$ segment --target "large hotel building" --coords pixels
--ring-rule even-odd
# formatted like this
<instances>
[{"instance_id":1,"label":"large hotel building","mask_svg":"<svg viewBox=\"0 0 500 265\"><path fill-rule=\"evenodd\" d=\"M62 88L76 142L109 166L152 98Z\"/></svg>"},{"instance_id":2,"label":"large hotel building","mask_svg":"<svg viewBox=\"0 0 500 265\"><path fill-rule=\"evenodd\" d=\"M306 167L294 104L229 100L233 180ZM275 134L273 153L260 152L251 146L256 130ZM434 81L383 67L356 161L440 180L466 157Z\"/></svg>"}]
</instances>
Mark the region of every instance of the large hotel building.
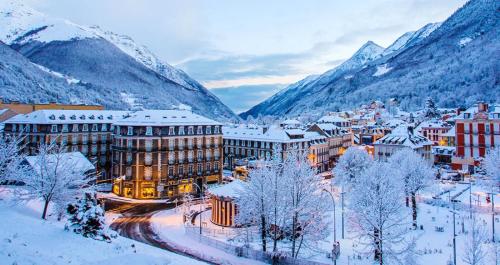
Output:
<instances>
[{"instance_id":1,"label":"large hotel building","mask_svg":"<svg viewBox=\"0 0 500 265\"><path fill-rule=\"evenodd\" d=\"M222 141L221 124L186 110L157 110L130 112L124 111L80 110L39 110L26 114L20 114L6 121L4 133L10 135L20 135L24 136L23 151L27 154L36 154L38 145L55 141L66 146L68 151L81 152L96 166L98 174L97 178L98 182L113 182L113 192L119 195L137 199L156 198L163 198L181 195L185 193L198 193L203 190L205 184L219 182L222 176L221 164L222 154Z\"/></svg>"}]
</instances>

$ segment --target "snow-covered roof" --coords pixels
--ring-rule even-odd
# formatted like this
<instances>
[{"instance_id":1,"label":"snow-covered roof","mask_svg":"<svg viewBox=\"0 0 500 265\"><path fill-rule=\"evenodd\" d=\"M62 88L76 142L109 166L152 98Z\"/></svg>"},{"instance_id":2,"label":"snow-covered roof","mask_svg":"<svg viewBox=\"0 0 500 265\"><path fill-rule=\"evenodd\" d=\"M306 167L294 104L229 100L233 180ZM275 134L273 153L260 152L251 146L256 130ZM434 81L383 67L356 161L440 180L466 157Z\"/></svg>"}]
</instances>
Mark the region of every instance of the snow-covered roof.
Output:
<instances>
[{"instance_id":1,"label":"snow-covered roof","mask_svg":"<svg viewBox=\"0 0 500 265\"><path fill-rule=\"evenodd\" d=\"M383 125L391 128L395 128L406 123L405 121L398 119L392 119L390 120L389 120L383 123Z\"/></svg>"},{"instance_id":2,"label":"snow-covered roof","mask_svg":"<svg viewBox=\"0 0 500 265\"><path fill-rule=\"evenodd\" d=\"M320 129L330 131L339 129L341 128L331 123L318 123L320 124L316 124Z\"/></svg>"},{"instance_id":3,"label":"snow-covered roof","mask_svg":"<svg viewBox=\"0 0 500 265\"><path fill-rule=\"evenodd\" d=\"M473 119L475 114L479 113L479 104L475 104L466 110L461 113L455 118L458 119ZM487 115L489 119L500 119L500 104L490 104L489 103L487 112L484 113L487 114ZM468 118L464 118L467 113L469 116Z\"/></svg>"},{"instance_id":4,"label":"snow-covered roof","mask_svg":"<svg viewBox=\"0 0 500 265\"><path fill-rule=\"evenodd\" d=\"M317 121L320 123L331 123L344 122L348 122L348 120L339 116L323 116Z\"/></svg>"},{"instance_id":5,"label":"snow-covered roof","mask_svg":"<svg viewBox=\"0 0 500 265\"><path fill-rule=\"evenodd\" d=\"M128 116L121 119L115 122L115 125L134 126L154 126L177 125L221 125L221 123L215 121L210 119L194 113L188 110L177 109L175 110L148 110L133 112Z\"/></svg>"},{"instance_id":6,"label":"snow-covered roof","mask_svg":"<svg viewBox=\"0 0 500 265\"><path fill-rule=\"evenodd\" d=\"M94 165L80 152L69 152L67 153L57 154L61 156L59 161L64 161L70 165L73 170L78 171L83 173L95 169ZM34 156L27 156L25 159L31 167L39 173L40 167L38 164L40 159L38 154ZM57 155L53 154L49 154L47 157L47 161L49 165L57 162Z\"/></svg>"},{"instance_id":7,"label":"snow-covered roof","mask_svg":"<svg viewBox=\"0 0 500 265\"><path fill-rule=\"evenodd\" d=\"M223 126L223 137L226 139L232 139L247 140L267 142L275 142L284 143L301 142L319 139L325 138L318 133L314 132L307 132L301 129L284 129L276 127L271 127L265 131L264 128L259 128L237 127ZM291 136L303 136L304 137L298 138L294 138Z\"/></svg>"},{"instance_id":8,"label":"snow-covered roof","mask_svg":"<svg viewBox=\"0 0 500 265\"><path fill-rule=\"evenodd\" d=\"M425 128L449 128L450 126L445 122L441 120L431 119L433 120L429 120L421 122L417 127L417 131L419 131Z\"/></svg>"},{"instance_id":9,"label":"snow-covered roof","mask_svg":"<svg viewBox=\"0 0 500 265\"><path fill-rule=\"evenodd\" d=\"M64 124L87 123L91 124L98 123L113 123L117 120L122 118L130 112L125 111L103 110L39 110L26 114L19 114L6 121L6 123L31 124Z\"/></svg>"},{"instance_id":10,"label":"snow-covered roof","mask_svg":"<svg viewBox=\"0 0 500 265\"><path fill-rule=\"evenodd\" d=\"M0 115L1 115L8 111L8 109L0 109Z\"/></svg>"},{"instance_id":11,"label":"snow-covered roof","mask_svg":"<svg viewBox=\"0 0 500 265\"><path fill-rule=\"evenodd\" d=\"M417 149L422 147L426 145L432 145L432 142L426 138L420 135L416 134L410 130L408 126L402 125L393 130L391 133L386 135L375 142L375 145L397 145L409 147L413 149Z\"/></svg>"},{"instance_id":12,"label":"snow-covered roof","mask_svg":"<svg viewBox=\"0 0 500 265\"><path fill-rule=\"evenodd\" d=\"M301 124L298 120L294 119L288 119L284 121L280 124L285 125L299 125Z\"/></svg>"},{"instance_id":13,"label":"snow-covered roof","mask_svg":"<svg viewBox=\"0 0 500 265\"><path fill-rule=\"evenodd\" d=\"M244 190L244 182L238 179L234 179L233 181L227 184L222 185L211 188L208 189L208 193L219 197L223 197L238 198L243 190Z\"/></svg>"}]
</instances>

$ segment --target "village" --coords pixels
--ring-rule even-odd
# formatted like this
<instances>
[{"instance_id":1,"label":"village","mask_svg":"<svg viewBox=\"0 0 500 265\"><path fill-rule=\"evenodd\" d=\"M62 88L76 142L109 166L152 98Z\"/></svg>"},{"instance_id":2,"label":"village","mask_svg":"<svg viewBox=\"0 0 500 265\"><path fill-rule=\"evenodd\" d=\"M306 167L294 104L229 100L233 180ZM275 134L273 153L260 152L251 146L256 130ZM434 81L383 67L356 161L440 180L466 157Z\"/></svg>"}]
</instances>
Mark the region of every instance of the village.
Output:
<instances>
[{"instance_id":1,"label":"village","mask_svg":"<svg viewBox=\"0 0 500 265\"><path fill-rule=\"evenodd\" d=\"M102 226L109 226L121 235L150 244L152 240L139 234L149 233L159 238L170 249L210 263L225 264L267 263L272 262L310 264L369 264L372 260L402 258L429 263L437 257L451 264L460 264L468 254L481 250L481 259L498 260L498 213L500 206L500 197L498 193L499 150L494 148L500 140L500 105L481 102L466 109L438 109L429 97L421 111L401 112L395 99L386 104L376 101L351 111L331 112L319 117L309 115L281 119L251 118L239 123L220 123L197 114L184 106L166 110L115 111L96 106L85 106L52 104L32 106L15 102L2 104L3 131L2 146L3 163L14 172L4 171L6 190L31 187L24 196L35 199L46 191L29 172L34 172L50 183L51 171L72 171L66 185L83 187L81 191L97 190L97 203L107 211ZM43 219L50 218L69 196L76 196L75 192L62 195L48 193L38 198L44 198ZM373 233L374 227L395 234L382 238ZM137 214L147 222L135 221L134 208ZM147 232L134 232L135 228L141 229L147 225ZM47 164L59 164L58 168L47 169ZM382 213L387 216L379 220L374 216ZM383 204L373 204L377 199ZM386 204L395 207L388 210Z\"/></svg>"}]
</instances>

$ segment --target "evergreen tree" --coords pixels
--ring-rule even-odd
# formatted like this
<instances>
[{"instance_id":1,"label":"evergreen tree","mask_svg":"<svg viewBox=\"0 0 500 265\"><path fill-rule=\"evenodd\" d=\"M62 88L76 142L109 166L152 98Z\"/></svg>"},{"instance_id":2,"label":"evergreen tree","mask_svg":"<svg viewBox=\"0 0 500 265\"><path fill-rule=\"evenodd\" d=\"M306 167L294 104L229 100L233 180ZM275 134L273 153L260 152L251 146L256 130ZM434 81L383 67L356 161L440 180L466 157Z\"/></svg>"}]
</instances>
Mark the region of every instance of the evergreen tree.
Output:
<instances>
[{"instance_id":1,"label":"evergreen tree","mask_svg":"<svg viewBox=\"0 0 500 265\"><path fill-rule=\"evenodd\" d=\"M434 102L431 97L428 97L426 101L425 108L424 116L427 118L435 118L439 117L439 112L436 107Z\"/></svg>"},{"instance_id":2,"label":"evergreen tree","mask_svg":"<svg viewBox=\"0 0 500 265\"><path fill-rule=\"evenodd\" d=\"M69 204L67 208L67 212L69 215L69 224L65 227L69 230L70 229L77 234L81 234L85 237L89 237L98 240L110 242L112 237L107 233L104 220L104 212L98 203L95 192L87 192L84 196L75 203Z\"/></svg>"}]
</instances>

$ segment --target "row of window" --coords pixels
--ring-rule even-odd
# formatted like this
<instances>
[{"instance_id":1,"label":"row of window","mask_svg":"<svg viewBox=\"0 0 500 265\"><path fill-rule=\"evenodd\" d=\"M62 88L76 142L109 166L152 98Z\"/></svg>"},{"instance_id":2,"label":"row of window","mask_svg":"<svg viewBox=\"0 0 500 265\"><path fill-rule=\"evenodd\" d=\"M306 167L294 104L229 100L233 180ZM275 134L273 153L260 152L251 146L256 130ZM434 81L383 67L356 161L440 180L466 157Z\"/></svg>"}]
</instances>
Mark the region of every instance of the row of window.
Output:
<instances>
[{"instance_id":1,"label":"row of window","mask_svg":"<svg viewBox=\"0 0 500 265\"><path fill-rule=\"evenodd\" d=\"M172 127L168 127L168 135L172 136L177 135L186 135L185 128L184 126L179 126L176 135L175 131L175 127L171 126ZM147 126L146 128L145 135L148 136L152 136L153 134L153 127L151 126ZM195 126L188 126L187 129L187 135L194 135L195 130ZM127 129L127 136L133 136L134 134L134 127L132 126L128 126ZM204 126L196 126L196 134L200 135L204 134L203 127ZM205 129L205 134L212 134L212 126L206 126ZM214 126L214 131L213 129L214 134L219 134L220 132L220 127L218 126ZM114 132L118 135L121 135L120 126L116 126L116 132Z\"/></svg>"},{"instance_id":2,"label":"row of window","mask_svg":"<svg viewBox=\"0 0 500 265\"><path fill-rule=\"evenodd\" d=\"M145 160L144 160L146 164L151 164L152 162L152 153L145 153L144 156L145 156ZM133 153L127 151L126 156L126 161L127 163L131 163L133 158ZM173 152L169 152L168 157L168 161L172 164L175 160L175 156ZM177 153L178 159L179 161L183 161L186 159L185 154L184 152L179 152ZM189 151L187 155L188 162L189 161L193 161L194 156L194 152L193 151ZM203 152L199 149L197 153L197 157L198 161L203 159ZM214 151L214 157L217 161L218 160L220 156L219 150L217 149L215 150ZM210 160L212 156L211 152L206 152L205 157L206 160ZM117 161L120 154L116 152L116 159Z\"/></svg>"},{"instance_id":3,"label":"row of window","mask_svg":"<svg viewBox=\"0 0 500 265\"><path fill-rule=\"evenodd\" d=\"M193 164L186 165L188 166L182 165L177 166L179 167L169 166L168 169L168 178L174 178L174 176L182 176L186 174L192 175L194 173L194 169L195 165ZM218 172L219 170L219 163L213 163L213 169L211 163L205 163L205 171L208 172L213 172L211 171ZM153 173L152 167L144 167L144 178L147 180L151 180ZM196 172L199 176L203 173L203 165L199 163L196 166ZM126 171L125 173L128 178L132 177L132 167L126 167Z\"/></svg>"},{"instance_id":4,"label":"row of window","mask_svg":"<svg viewBox=\"0 0 500 265\"><path fill-rule=\"evenodd\" d=\"M146 151L151 151L153 146L153 140L149 139L145 139L144 144ZM213 146L218 145L219 140L217 139L219 138L212 138L211 140L207 138L207 140L206 147L210 146L210 141ZM169 150L174 150L176 145L175 144L175 139L166 139L167 143L168 141ZM133 148L133 145L134 139L124 139L122 140L126 142L126 147L129 148ZM192 138L188 138L187 141L187 146L190 150L194 147L193 142L194 142ZM177 144L177 148L180 149L184 149L185 141L181 140L179 141L178 139ZM196 146L199 148L203 148L203 141L200 137L196 142ZM118 145L120 140L117 139L115 144Z\"/></svg>"}]
</instances>

